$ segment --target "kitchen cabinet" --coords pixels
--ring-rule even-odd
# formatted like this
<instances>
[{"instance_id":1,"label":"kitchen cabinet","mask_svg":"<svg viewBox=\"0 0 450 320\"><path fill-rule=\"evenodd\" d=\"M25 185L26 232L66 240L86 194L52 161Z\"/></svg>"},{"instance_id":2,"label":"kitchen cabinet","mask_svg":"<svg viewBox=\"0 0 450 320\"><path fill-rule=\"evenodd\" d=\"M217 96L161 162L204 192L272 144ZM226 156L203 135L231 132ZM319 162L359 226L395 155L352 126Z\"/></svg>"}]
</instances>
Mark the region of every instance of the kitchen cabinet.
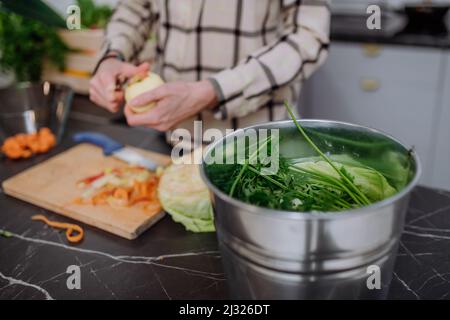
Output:
<instances>
[{"instance_id":1,"label":"kitchen cabinet","mask_svg":"<svg viewBox=\"0 0 450 320\"><path fill-rule=\"evenodd\" d=\"M434 185L433 175L434 157L433 151L435 140L437 115L440 109L439 105L443 76L442 67L446 59L444 50L438 49L389 45L384 46L334 42L331 47L329 58L323 67L305 83L300 111L304 117L329 119L350 122L376 128L392 135L409 147L414 147L418 153L423 166L422 184Z\"/></svg>"},{"instance_id":2,"label":"kitchen cabinet","mask_svg":"<svg viewBox=\"0 0 450 320\"><path fill-rule=\"evenodd\" d=\"M442 69L444 73L444 79L442 87L442 98L440 102L440 108L438 111L436 118L437 123L436 130L436 143L432 144L434 148L434 156L435 162L433 166L432 181L433 186L445 189L450 189L450 52L447 52L444 62L444 65Z\"/></svg>"}]
</instances>

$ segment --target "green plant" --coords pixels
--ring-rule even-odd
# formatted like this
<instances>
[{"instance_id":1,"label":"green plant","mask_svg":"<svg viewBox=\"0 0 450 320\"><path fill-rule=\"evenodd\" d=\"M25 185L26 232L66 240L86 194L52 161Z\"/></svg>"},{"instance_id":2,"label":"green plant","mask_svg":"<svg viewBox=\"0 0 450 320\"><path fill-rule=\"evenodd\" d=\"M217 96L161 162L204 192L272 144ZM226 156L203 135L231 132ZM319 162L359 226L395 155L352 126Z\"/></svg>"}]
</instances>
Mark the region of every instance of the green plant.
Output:
<instances>
[{"instance_id":1,"label":"green plant","mask_svg":"<svg viewBox=\"0 0 450 320\"><path fill-rule=\"evenodd\" d=\"M55 28L66 28L65 20L50 7L42 1L38 0L0 0L0 70L13 71L18 81L39 81L42 75L44 58L59 69L63 71L65 64L65 56L69 49L58 36ZM80 8L82 28L101 28L105 26L112 13L112 9L104 5L95 5L92 0L78 0L77 3Z\"/></svg>"},{"instance_id":2,"label":"green plant","mask_svg":"<svg viewBox=\"0 0 450 320\"><path fill-rule=\"evenodd\" d=\"M105 5L97 5L91 0L77 0L77 3L80 9L81 15L81 23L84 28L104 28L106 25L109 19L112 14L112 10L109 6Z\"/></svg>"},{"instance_id":3,"label":"green plant","mask_svg":"<svg viewBox=\"0 0 450 320\"><path fill-rule=\"evenodd\" d=\"M38 21L46 25L51 27L62 28L66 27L66 23L64 19L60 15L44 2L40 0L0 0L0 10L8 10L9 12L17 14L24 17Z\"/></svg>"},{"instance_id":4,"label":"green plant","mask_svg":"<svg viewBox=\"0 0 450 320\"><path fill-rule=\"evenodd\" d=\"M58 36L55 29L35 20L23 17L19 15L4 10L0 10L0 69L14 72L18 81L38 81L41 77L44 58L45 58L60 69L64 69L65 55L68 49Z\"/></svg>"}]
</instances>

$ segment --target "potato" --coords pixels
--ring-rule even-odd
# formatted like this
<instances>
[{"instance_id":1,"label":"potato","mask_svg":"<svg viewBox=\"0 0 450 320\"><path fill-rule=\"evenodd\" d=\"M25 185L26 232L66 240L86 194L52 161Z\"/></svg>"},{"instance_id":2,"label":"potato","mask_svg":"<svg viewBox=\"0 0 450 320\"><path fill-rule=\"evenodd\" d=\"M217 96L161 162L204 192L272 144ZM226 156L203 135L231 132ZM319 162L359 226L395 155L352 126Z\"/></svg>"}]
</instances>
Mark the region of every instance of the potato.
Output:
<instances>
[{"instance_id":1,"label":"potato","mask_svg":"<svg viewBox=\"0 0 450 320\"><path fill-rule=\"evenodd\" d=\"M128 104L133 98L134 98L143 93L154 89L165 83L160 76L154 73L151 72L150 71L146 77L138 76L135 77L130 80L130 84L126 87L125 92L125 99ZM154 102L143 106L131 107L131 110L136 113L141 113L145 112L149 110L155 106Z\"/></svg>"}]
</instances>

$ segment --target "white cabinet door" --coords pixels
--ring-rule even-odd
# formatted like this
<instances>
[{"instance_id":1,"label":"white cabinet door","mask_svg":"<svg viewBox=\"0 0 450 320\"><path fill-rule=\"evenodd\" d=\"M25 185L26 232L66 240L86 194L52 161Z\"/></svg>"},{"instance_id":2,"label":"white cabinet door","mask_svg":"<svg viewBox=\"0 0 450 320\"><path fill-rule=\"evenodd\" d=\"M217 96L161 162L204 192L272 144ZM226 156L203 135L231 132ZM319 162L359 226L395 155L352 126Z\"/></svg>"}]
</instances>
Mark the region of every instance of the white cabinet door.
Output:
<instances>
[{"instance_id":1,"label":"white cabinet door","mask_svg":"<svg viewBox=\"0 0 450 320\"><path fill-rule=\"evenodd\" d=\"M440 50L392 46L384 46L377 54L375 49L368 50L357 44L334 43L330 49L330 56L326 63L305 85L303 93L306 105L300 107L300 111L305 117L330 119L351 122L375 128L391 134L409 147L414 146L422 161L424 169L422 183L427 184L431 183L433 158L430 154L430 147L434 123L434 116L437 106L439 77L443 54Z\"/></svg>"},{"instance_id":2,"label":"white cabinet door","mask_svg":"<svg viewBox=\"0 0 450 320\"><path fill-rule=\"evenodd\" d=\"M450 190L450 53L447 53L446 58L444 78L442 87L442 95L443 97L440 109L437 115L437 122L438 124L435 138L437 142L432 144L435 148L435 160L433 166L433 175L432 185L440 188Z\"/></svg>"}]
</instances>

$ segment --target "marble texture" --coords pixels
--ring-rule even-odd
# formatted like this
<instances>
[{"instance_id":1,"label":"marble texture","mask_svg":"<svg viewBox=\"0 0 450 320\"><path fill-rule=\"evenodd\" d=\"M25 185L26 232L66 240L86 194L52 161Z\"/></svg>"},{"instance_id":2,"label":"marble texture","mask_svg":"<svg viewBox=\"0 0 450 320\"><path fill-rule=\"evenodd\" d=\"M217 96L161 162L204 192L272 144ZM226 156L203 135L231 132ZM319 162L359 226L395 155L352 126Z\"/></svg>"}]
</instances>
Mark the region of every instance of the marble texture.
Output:
<instances>
[{"instance_id":1,"label":"marble texture","mask_svg":"<svg viewBox=\"0 0 450 320\"><path fill-rule=\"evenodd\" d=\"M78 245L67 244L64 233L30 220L32 214L46 214L50 219L69 220L40 208L7 196L0 189L0 229L9 232L6 237L0 235L0 299L228 299L228 294L215 233L197 234L186 232L181 225L174 223L168 215L135 241L126 240L85 225L85 239ZM413 192L405 229L401 242L389 295L389 299L450 299L450 193L419 187ZM151 131L139 129L128 129L122 126L97 123L95 130L105 133L120 141L161 152L169 152L163 137ZM73 145L69 138L75 131L95 129L92 122L71 119L64 142L49 154L18 162L3 159L0 171L1 181L44 159ZM68 265L79 265L81 273L81 289L68 290L66 282L69 276L66 272Z\"/></svg>"},{"instance_id":2,"label":"marble texture","mask_svg":"<svg viewBox=\"0 0 450 320\"><path fill-rule=\"evenodd\" d=\"M420 299L450 299L450 192L418 187L413 192L399 249L397 256L394 276L391 284L389 298Z\"/></svg>"}]
</instances>

